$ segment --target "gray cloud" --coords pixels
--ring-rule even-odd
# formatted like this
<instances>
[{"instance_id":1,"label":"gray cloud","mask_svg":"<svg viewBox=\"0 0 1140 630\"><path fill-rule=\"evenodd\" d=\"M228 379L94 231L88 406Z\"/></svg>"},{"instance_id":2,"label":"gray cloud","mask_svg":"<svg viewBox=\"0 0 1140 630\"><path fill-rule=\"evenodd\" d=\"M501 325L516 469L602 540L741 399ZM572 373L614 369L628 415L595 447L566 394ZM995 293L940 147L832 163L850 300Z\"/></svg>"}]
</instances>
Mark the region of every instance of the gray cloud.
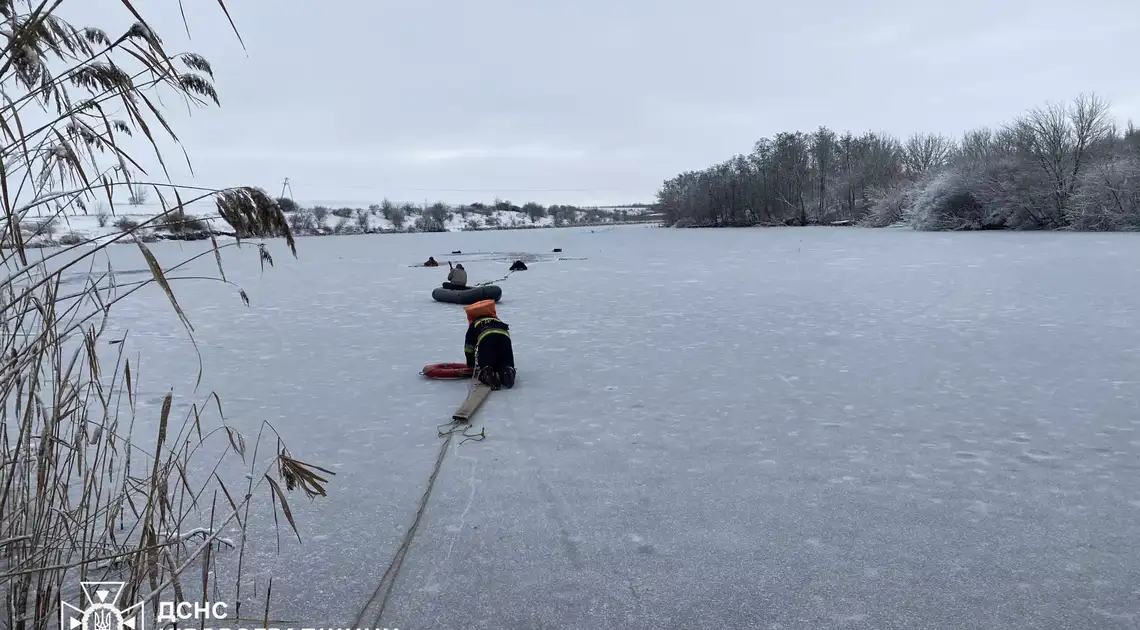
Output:
<instances>
[{"instance_id":1,"label":"gray cloud","mask_svg":"<svg viewBox=\"0 0 1140 630\"><path fill-rule=\"evenodd\" d=\"M375 201L381 198L462 201L500 196L516 201L591 203L649 201L662 179L747 151L756 139L779 131L817 128L885 131L904 136L920 130L957 134L975 126L1000 124L1025 109L1092 90L1111 99L1121 118L1140 114L1140 91L1120 64L1140 52L1140 6L1123 0L902 2L893 0L766 2L758 0L641 0L519 1L230 0L230 8L249 49L244 53L213 3L187 3L192 39L187 42L176 2L143 4L171 49L200 51L214 63L223 107L175 117L195 165L196 178L178 180L201 185L257 184L275 191L287 175L301 200ZM114 0L71 0L63 13L80 22L121 30L130 21Z\"/></svg>"}]
</instances>

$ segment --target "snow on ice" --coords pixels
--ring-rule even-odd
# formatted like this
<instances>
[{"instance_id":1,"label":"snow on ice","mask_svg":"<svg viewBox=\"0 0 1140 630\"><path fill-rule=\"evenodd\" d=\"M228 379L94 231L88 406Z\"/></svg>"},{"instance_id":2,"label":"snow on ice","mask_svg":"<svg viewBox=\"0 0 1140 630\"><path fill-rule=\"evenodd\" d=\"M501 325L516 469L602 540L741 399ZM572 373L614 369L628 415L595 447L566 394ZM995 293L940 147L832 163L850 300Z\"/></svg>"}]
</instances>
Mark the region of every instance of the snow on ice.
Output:
<instances>
[{"instance_id":1,"label":"snow on ice","mask_svg":"<svg viewBox=\"0 0 1140 630\"><path fill-rule=\"evenodd\" d=\"M436 431L465 396L465 382L427 381L417 373L428 362L460 360L465 319L459 307L432 302L430 292L446 275L446 261L464 262L473 283L502 277L518 252L531 253L530 269L506 279L499 313L511 326L519 372L516 389L494 393L473 421L488 438L452 447L380 625L404 628L1098 628L1137 624L1140 520L1140 413L1136 275L1140 259L1135 235L1013 233L937 234L838 228L678 230L626 227L593 234L586 229L302 238L296 261L271 242L277 265L261 274L254 251L227 250L227 276L245 287L253 304L247 309L228 286L189 281L175 285L202 346L206 389L220 392L230 422L250 432L269 419L298 458L336 470L327 499L292 499L304 544L283 535L278 556L270 518L254 522L251 584L272 578L275 618L346 625L373 592L412 519L439 447ZM198 369L158 291L119 307L114 318L142 354L141 385L158 402L170 383L186 396ZM205 246L199 243L154 243L160 260L175 261ZM116 269L143 269L137 250L115 248ZM410 268L430 254L445 267Z\"/></svg>"}]
</instances>

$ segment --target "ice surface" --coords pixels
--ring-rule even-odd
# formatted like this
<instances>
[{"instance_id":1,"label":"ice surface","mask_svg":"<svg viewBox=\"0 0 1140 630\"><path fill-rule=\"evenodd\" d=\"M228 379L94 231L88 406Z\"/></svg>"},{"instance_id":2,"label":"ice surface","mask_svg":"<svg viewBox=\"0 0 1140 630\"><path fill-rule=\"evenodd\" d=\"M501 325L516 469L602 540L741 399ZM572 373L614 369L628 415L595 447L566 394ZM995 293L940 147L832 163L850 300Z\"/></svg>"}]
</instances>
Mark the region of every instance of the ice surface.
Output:
<instances>
[{"instance_id":1,"label":"ice surface","mask_svg":"<svg viewBox=\"0 0 1140 630\"><path fill-rule=\"evenodd\" d=\"M207 387L220 392L231 422L249 430L270 419L299 458L336 469L328 499L292 498L304 545L283 535L281 556L263 518L252 566L261 592L272 575L275 617L311 624L348 624L376 587L415 512L438 449L437 430L464 397L464 382L428 381L417 374L424 363L459 360L465 323L460 307L432 302L429 292L446 278L446 261L464 262L473 283L502 277L513 259L529 253L529 269L505 280L499 313L511 326L519 372L516 389L494 393L473 420L489 437L452 447L381 624L403 628L1122 628L1139 624L1140 451L1138 242L1135 234L934 234L837 228L680 230L631 227L591 233L589 229L301 238L296 261L274 242L277 267L260 276L254 252L227 252L227 274L250 292L250 309L223 286L191 282L177 289L203 346ZM154 292L117 310L116 327L131 330L154 409L170 383L183 396L196 372L162 296ZM159 259L175 261L202 244L155 243ZM116 248L116 269L143 268L136 250ZM409 268L432 254L444 268Z\"/></svg>"}]
</instances>

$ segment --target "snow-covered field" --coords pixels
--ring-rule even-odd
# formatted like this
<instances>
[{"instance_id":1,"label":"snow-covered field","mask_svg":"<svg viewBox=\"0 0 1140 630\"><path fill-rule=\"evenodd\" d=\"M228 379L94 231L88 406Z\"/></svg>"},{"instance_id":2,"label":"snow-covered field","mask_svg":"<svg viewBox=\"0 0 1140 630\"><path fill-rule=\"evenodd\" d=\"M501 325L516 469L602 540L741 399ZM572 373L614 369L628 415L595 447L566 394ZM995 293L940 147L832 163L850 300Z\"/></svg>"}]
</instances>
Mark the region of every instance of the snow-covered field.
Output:
<instances>
[{"instance_id":1,"label":"snow-covered field","mask_svg":"<svg viewBox=\"0 0 1140 630\"><path fill-rule=\"evenodd\" d=\"M78 240L98 239L119 233L122 228L116 225L124 220L142 224L165 211L161 203L146 203L134 205L119 202L112 213L105 204L84 212L77 211L55 215L29 216L23 221L27 243L33 245L59 243L68 244L68 236ZM299 211L307 221L296 221L292 213L286 213L294 230L299 236L312 232L322 234L356 234L368 232L415 231L415 224L420 215L407 216L399 227L378 208L328 208L316 215L310 207ZM523 213L500 210L489 210L484 214L452 208L442 226L448 231L542 228L555 227L555 220L551 215L533 218ZM215 204L209 199L185 205L186 218L203 219L202 229L211 228L217 231L229 231L231 226L220 220ZM628 220L637 221L639 215L649 212L646 208L630 208L598 209L599 219L588 223L615 223L615 209L624 212ZM143 234L169 232L160 222L143 229ZM40 224L46 221L50 223L50 229L39 229ZM584 213L578 213L578 221L588 222Z\"/></svg>"},{"instance_id":2,"label":"snow-covered field","mask_svg":"<svg viewBox=\"0 0 1140 630\"><path fill-rule=\"evenodd\" d=\"M245 286L253 305L245 307L230 288L205 282L175 285L204 350L206 388L220 392L229 421L252 432L263 419L274 423L298 458L335 469L328 499L292 498L303 542L282 534L280 556L265 518L258 522L251 569L262 592L272 575L275 617L312 627L349 624L376 587L414 515L439 448L436 430L465 396L465 382L426 380L417 373L425 363L460 360L465 321L460 307L432 302L429 292L446 276L446 261L465 262L472 283L502 277L516 257L531 267L502 283L501 317L511 325L519 371L516 389L494 393L473 421L488 434L485 441L453 444L380 626L420 628L1048 628L1125 628L1140 625L1140 401L1140 294L1135 291L1140 252L1135 235L1032 233L947 234L831 228L676 230L632 226L593 232L587 228L303 239L296 261L273 241L276 267L261 273L254 252L227 250L227 277ZM123 304L114 318L142 354L140 388L153 416L169 384L184 396L197 371L167 304L154 292ZM172 262L204 248L203 243L156 243L158 258ZM143 269L137 249L114 248L116 270ZM431 254L443 269L412 268Z\"/></svg>"}]
</instances>

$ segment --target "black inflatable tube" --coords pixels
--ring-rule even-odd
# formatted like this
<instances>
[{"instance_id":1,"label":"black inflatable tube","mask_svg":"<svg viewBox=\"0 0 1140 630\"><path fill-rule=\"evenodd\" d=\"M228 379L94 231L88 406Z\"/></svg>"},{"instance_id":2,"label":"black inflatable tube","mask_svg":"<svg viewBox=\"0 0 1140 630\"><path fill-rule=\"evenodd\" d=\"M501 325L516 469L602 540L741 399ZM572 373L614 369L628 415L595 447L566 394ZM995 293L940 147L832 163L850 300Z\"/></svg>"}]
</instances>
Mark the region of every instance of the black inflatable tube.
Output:
<instances>
[{"instance_id":1,"label":"black inflatable tube","mask_svg":"<svg viewBox=\"0 0 1140 630\"><path fill-rule=\"evenodd\" d=\"M502 295L502 289L494 284L485 286L473 287L463 290L448 289L441 286L434 289L432 293L432 298L439 302L467 305L480 301L489 299L498 302Z\"/></svg>"}]
</instances>

